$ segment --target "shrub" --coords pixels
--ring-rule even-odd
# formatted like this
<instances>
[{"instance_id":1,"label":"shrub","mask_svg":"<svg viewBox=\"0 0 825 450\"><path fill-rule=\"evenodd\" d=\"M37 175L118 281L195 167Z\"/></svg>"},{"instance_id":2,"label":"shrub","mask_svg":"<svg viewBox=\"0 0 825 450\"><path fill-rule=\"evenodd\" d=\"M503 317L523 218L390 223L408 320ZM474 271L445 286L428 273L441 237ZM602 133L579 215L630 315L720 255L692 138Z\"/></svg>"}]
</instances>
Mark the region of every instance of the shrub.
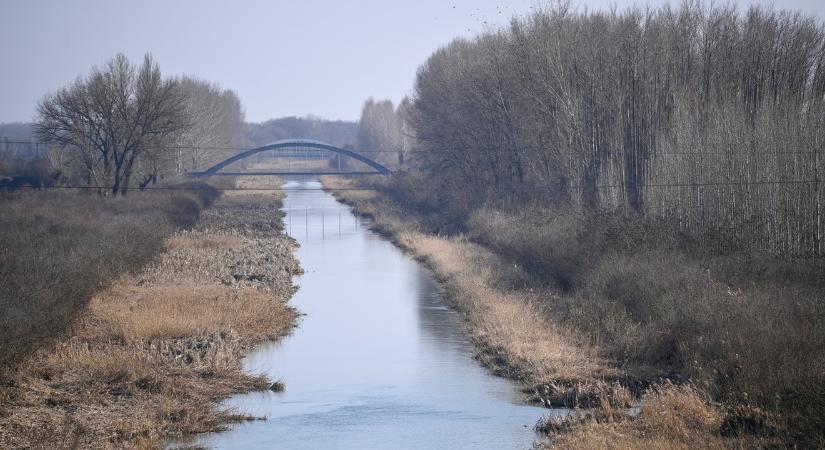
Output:
<instances>
[{"instance_id":1,"label":"shrub","mask_svg":"<svg viewBox=\"0 0 825 450\"><path fill-rule=\"evenodd\" d=\"M61 335L94 293L122 273L136 270L160 249L164 238L177 228L191 225L202 208L218 196L218 192L207 185L199 185L188 191L156 191L133 194L123 198L103 198L93 194L72 192L24 192L0 195L0 291L0 328L4 331L0 339L0 365L7 376L33 350L44 343Z\"/></svg>"}]
</instances>

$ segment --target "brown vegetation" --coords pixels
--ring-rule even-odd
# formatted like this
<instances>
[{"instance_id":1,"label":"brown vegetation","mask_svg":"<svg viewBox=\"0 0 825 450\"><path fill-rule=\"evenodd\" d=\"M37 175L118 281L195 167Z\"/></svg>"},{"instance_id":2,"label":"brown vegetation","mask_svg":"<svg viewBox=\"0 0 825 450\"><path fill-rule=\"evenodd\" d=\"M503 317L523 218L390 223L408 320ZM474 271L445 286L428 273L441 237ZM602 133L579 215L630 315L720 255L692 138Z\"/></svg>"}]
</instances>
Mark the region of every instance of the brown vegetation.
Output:
<instances>
[{"instance_id":1,"label":"brown vegetation","mask_svg":"<svg viewBox=\"0 0 825 450\"><path fill-rule=\"evenodd\" d=\"M69 329L55 341L41 346L27 358L0 391L0 446L15 448L37 447L154 448L170 437L222 429L228 421L247 419L232 412L216 410L216 400L237 392L270 388L271 384L264 376L245 374L238 363L246 350L255 343L283 335L292 328L296 315L286 304L294 289L290 279L299 269L292 255L293 241L281 233L280 197L269 192L228 192L206 211L192 229L180 231L166 241L165 250L144 269L121 276L116 282L97 292L89 303L76 313ZM135 225L154 228L139 215L132 219Z\"/></svg>"},{"instance_id":2,"label":"brown vegetation","mask_svg":"<svg viewBox=\"0 0 825 450\"><path fill-rule=\"evenodd\" d=\"M573 10L565 1L512 20L506 29L488 31L472 39L457 39L434 53L418 70L410 117L417 146L409 155L425 173L431 201L459 212L459 205L468 213L490 201L519 207L530 201L593 211L620 212L668 222L699 240L714 236L723 251L733 246L789 255L824 255L823 234L825 153L825 27L820 19L792 11L755 7L742 11L732 4L686 1L675 7L634 8L623 11Z\"/></svg>"},{"instance_id":3,"label":"brown vegetation","mask_svg":"<svg viewBox=\"0 0 825 450\"><path fill-rule=\"evenodd\" d=\"M337 161L335 157L331 159L321 159L314 157L310 158L292 157L284 157L268 158L266 154L260 154L263 161L251 163L246 165L246 169L251 172L258 171L266 172L281 171L287 172L290 171L328 171L338 168L334 166Z\"/></svg>"},{"instance_id":4,"label":"brown vegetation","mask_svg":"<svg viewBox=\"0 0 825 450\"><path fill-rule=\"evenodd\" d=\"M637 408L636 416L629 416L626 410L605 401L595 408L587 411L576 411L571 415L561 419L548 419L537 424L537 430L553 435L552 446L556 448L587 449L617 449L636 448L687 449L704 448L708 449L765 447L778 445L777 440L763 437L721 437L718 431L725 426L726 414L721 408L710 403L701 392L688 385L677 386L667 383L662 386L649 390ZM621 388L614 386L610 393L614 396L626 395Z\"/></svg>"},{"instance_id":5,"label":"brown vegetation","mask_svg":"<svg viewBox=\"0 0 825 450\"><path fill-rule=\"evenodd\" d=\"M705 406L724 417L719 427L701 427L691 432L702 439L671 442L683 446L707 445L726 436L739 437L712 445L738 446L768 438L811 445L823 442L820 423L825 417L822 390L823 359L816 352L825 345L821 262L783 259L751 253L717 254L664 226L626 217L590 216L570 211L534 208L531 212L484 208L473 212L467 221L458 223L467 234L442 235L439 230L449 229L450 212L430 210L415 202L416 191L403 189L409 181L402 176L393 180L351 181L325 177L326 187L375 187L377 191L335 191L341 199L355 205L356 211L374 218L376 227L429 264L445 284L451 303L465 313L482 361L496 372L527 383L534 399L549 406L625 408L630 405L626 395L613 396L616 382L644 403L656 400L662 380L695 385L682 395L697 394ZM574 433L594 433L592 447L611 433L624 433L638 447L668 443L670 428L657 431L644 414L637 418L617 421L608 425L572 423L562 429ZM665 409L675 424L679 425L678 411Z\"/></svg>"},{"instance_id":6,"label":"brown vegetation","mask_svg":"<svg viewBox=\"0 0 825 450\"><path fill-rule=\"evenodd\" d=\"M466 312L484 361L500 372L534 384L535 397L548 404L625 408L616 383L644 404L663 404L664 418L644 413L631 420L571 424L557 444L593 446L729 446L775 439L785 445L823 445L825 413L825 314L823 246L825 66L825 27L820 20L789 11L684 2L680 6L616 11L576 11L563 2L514 18L506 28L486 31L472 39L457 39L434 53L419 69L406 123L416 145L408 152L407 171L394 173L392 180L361 180L356 187L374 187L379 192L341 191L337 195L375 218L377 227L426 260L444 278L453 299ZM724 418L683 428L680 406L689 401L700 412L715 410ZM392 119L368 122L369 131ZM673 392L661 384L678 384Z\"/></svg>"},{"instance_id":7,"label":"brown vegetation","mask_svg":"<svg viewBox=\"0 0 825 450\"><path fill-rule=\"evenodd\" d=\"M619 216L594 218L552 210L509 212L478 210L469 223L472 238L525 267L537 283L550 283L560 295L545 298L544 303L553 314L554 321L574 330L631 379L648 382L664 378L679 382L689 381L729 408L754 407L777 417L784 434L793 441L823 438L820 422L825 419L825 403L821 394L825 381L825 359L817 356L817 349L825 347L824 262L816 260L786 260L766 254L747 252L716 253L661 226ZM775 433L772 429L748 431Z\"/></svg>"},{"instance_id":8,"label":"brown vegetation","mask_svg":"<svg viewBox=\"0 0 825 450\"><path fill-rule=\"evenodd\" d=\"M61 334L83 309L93 294L122 274L139 268L162 248L163 240L178 228L193 225L201 209L217 198L218 192L207 185L194 185L196 190L138 194L122 200L75 192L30 192L0 195L0 288L0 324L4 331L0 337L0 368L12 369L35 348Z\"/></svg>"},{"instance_id":9,"label":"brown vegetation","mask_svg":"<svg viewBox=\"0 0 825 450\"><path fill-rule=\"evenodd\" d=\"M568 333L552 325L547 311L541 307L543 295L554 295L548 291L528 291L522 288L529 282L528 275L523 269L462 235L448 236L429 233L420 216L404 214L403 205L392 201L381 191L359 190L345 190L360 185L355 181L332 177L322 177L324 187L342 189L333 192L339 199L353 205L355 212L373 219L372 228L392 239L396 244L409 251L431 268L446 288L451 305L464 313L470 323L469 331L480 351L479 357L498 373L528 384L559 382L583 392L598 379L598 373L616 372L596 358L596 353L580 344L576 333Z\"/></svg>"}]
</instances>

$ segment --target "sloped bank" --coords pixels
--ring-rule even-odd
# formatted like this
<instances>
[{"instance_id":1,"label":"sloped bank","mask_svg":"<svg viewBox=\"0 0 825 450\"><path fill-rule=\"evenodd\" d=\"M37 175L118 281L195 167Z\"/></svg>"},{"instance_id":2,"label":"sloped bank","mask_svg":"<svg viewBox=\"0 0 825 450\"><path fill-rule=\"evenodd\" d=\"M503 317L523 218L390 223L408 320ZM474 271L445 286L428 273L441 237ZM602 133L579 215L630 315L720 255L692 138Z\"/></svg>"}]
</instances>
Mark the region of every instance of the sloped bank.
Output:
<instances>
[{"instance_id":1,"label":"sloped bank","mask_svg":"<svg viewBox=\"0 0 825 450\"><path fill-rule=\"evenodd\" d=\"M432 270L447 292L447 301L467 319L468 331L478 350L477 358L495 373L522 383L528 388L529 398L550 407L574 407L597 402L598 386L606 379L618 379L620 373L572 334L553 326L549 316L538 306L542 296L556 294L521 288L527 285L527 274L520 268L463 235L443 236L426 232L413 214L409 213L378 191L354 189L356 182L342 178L322 177L322 182L339 200L352 206L357 214L370 218L374 230L387 237Z\"/></svg>"},{"instance_id":2,"label":"sloped bank","mask_svg":"<svg viewBox=\"0 0 825 450\"><path fill-rule=\"evenodd\" d=\"M446 290L448 303L464 315L468 333L476 346L478 359L493 372L525 385L525 400L556 407L585 408L563 420L550 420L537 424L537 429L552 436L551 445L574 448L633 447L717 448L777 444L773 436L743 435L730 428L742 425L732 422L748 415L731 417L727 409L713 402L703 391L688 384L673 384L647 367L622 367L608 357L599 345L557 319L548 307L564 295L533 283L523 267L461 234L445 236L432 233L422 217L414 209L400 203L382 189L382 182L325 177L321 182L341 201L353 206L355 212L372 220L372 227L431 268ZM763 419L759 411L753 411L754 421ZM773 424L761 423L756 428L770 428Z\"/></svg>"},{"instance_id":3,"label":"sloped bank","mask_svg":"<svg viewBox=\"0 0 825 450\"><path fill-rule=\"evenodd\" d=\"M287 303L294 291L292 276L301 271L293 255L295 243L283 233L280 196L267 191L227 192L206 211L191 229L178 232L166 241L165 251L137 274L124 276L94 297L63 340L39 350L24 363L9 406L0 421L0 446L8 448L48 447L119 448L159 448L166 439L182 435L223 429L227 424L247 417L218 409L215 402L232 394L281 386L263 377L243 372L239 361L249 348L262 341L276 339L292 330L297 314ZM269 185L239 180L242 187L265 187Z\"/></svg>"}]
</instances>

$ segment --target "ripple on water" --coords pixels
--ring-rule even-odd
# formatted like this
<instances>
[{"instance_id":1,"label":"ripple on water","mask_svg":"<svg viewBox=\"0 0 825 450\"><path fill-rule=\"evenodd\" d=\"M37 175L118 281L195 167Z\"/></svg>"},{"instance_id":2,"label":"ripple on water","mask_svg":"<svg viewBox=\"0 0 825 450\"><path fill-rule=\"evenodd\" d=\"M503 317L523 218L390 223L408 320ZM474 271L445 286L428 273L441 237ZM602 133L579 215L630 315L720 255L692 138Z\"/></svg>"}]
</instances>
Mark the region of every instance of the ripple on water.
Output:
<instances>
[{"instance_id":1,"label":"ripple on water","mask_svg":"<svg viewBox=\"0 0 825 450\"><path fill-rule=\"evenodd\" d=\"M536 436L531 427L543 416L554 414L550 410L522 404L517 387L504 379L491 376L472 358L473 348L462 331L461 319L444 305L439 289L428 272L385 240L371 232L329 194L317 191L290 191L284 205L288 232L301 244L297 254L306 273L297 281L301 288L291 302L306 315L292 335L277 343L261 346L243 360L247 370L264 373L285 383L286 391L245 394L229 399L225 405L268 420L239 424L227 432L201 436L198 444L216 448L496 448L530 448ZM286 188L319 188L319 182L309 179L288 180Z\"/></svg>"}]
</instances>

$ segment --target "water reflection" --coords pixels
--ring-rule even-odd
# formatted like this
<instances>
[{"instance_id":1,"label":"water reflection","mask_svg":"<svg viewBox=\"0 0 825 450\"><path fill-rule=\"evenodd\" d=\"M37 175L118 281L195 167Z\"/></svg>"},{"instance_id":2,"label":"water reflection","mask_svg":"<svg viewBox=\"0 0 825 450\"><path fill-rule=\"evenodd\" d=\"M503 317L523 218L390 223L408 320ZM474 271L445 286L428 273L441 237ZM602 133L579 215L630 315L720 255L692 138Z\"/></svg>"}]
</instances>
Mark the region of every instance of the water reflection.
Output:
<instances>
[{"instance_id":1,"label":"water reflection","mask_svg":"<svg viewBox=\"0 0 825 450\"><path fill-rule=\"evenodd\" d=\"M534 440L532 425L549 411L520 404L515 386L490 375L472 359L473 350L457 314L445 307L438 287L428 272L383 239L366 229L348 210L323 191L290 192L285 203L288 231L302 244L297 254L306 272L298 281L301 287L292 303L306 314L297 330L280 343L264 345L249 354L243 362L248 371L263 372L286 383L285 393L254 393L231 398L226 404L250 414L269 417L267 421L244 423L225 433L206 435L198 444L219 448L529 448ZM288 181L286 188L319 189L317 181L298 179Z\"/></svg>"}]
</instances>

